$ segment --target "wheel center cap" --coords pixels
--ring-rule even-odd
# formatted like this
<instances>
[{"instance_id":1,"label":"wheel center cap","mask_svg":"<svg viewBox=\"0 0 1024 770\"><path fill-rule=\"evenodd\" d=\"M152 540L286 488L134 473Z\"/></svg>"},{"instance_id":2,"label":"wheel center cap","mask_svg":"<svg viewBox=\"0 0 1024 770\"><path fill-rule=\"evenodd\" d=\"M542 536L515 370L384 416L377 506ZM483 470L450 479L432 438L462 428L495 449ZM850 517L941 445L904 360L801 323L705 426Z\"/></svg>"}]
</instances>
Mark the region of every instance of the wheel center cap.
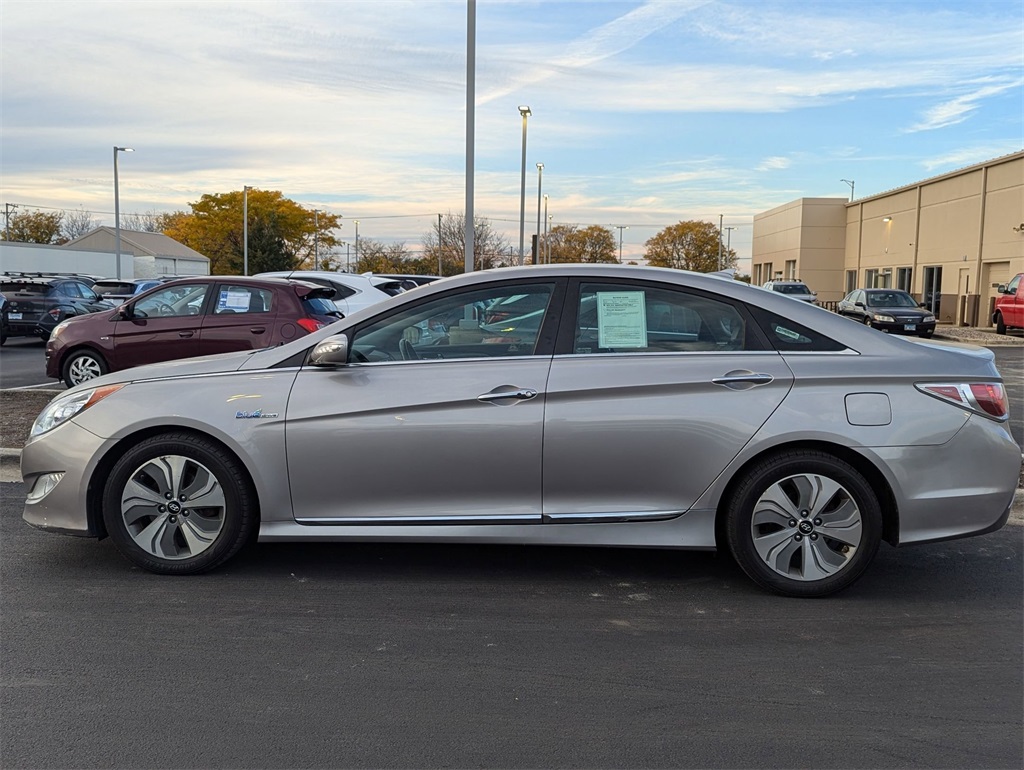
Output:
<instances>
[{"instance_id":1,"label":"wheel center cap","mask_svg":"<svg viewBox=\"0 0 1024 770\"><path fill-rule=\"evenodd\" d=\"M176 501L171 501L167 503L167 508L170 513L175 514L179 513L181 510L181 505Z\"/></svg>"},{"instance_id":2,"label":"wheel center cap","mask_svg":"<svg viewBox=\"0 0 1024 770\"><path fill-rule=\"evenodd\" d=\"M814 530L813 524L809 521L805 520L801 521L798 527L799 531L803 534L809 534Z\"/></svg>"}]
</instances>

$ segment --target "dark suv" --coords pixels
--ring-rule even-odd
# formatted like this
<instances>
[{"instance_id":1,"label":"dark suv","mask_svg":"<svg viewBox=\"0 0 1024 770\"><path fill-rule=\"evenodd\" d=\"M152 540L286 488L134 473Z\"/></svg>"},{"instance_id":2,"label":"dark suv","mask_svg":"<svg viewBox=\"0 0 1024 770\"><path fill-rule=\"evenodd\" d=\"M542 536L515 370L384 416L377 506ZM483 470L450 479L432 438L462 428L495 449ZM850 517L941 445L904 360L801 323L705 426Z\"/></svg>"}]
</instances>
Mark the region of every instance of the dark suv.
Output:
<instances>
[{"instance_id":1,"label":"dark suv","mask_svg":"<svg viewBox=\"0 0 1024 770\"><path fill-rule=\"evenodd\" d=\"M81 276L38 273L5 273L0 276L0 292L6 299L1 311L2 315L3 339L15 336L37 336L44 341L48 339L53 328L66 319L113 308L115 304L104 299L91 288L93 280Z\"/></svg>"},{"instance_id":2,"label":"dark suv","mask_svg":"<svg viewBox=\"0 0 1024 770\"><path fill-rule=\"evenodd\" d=\"M269 347L295 339L342 318L332 301L333 289L302 281L234 276L202 276L167 282L140 294L113 311L69 320L55 328L46 348L46 372L49 377L63 380L70 386L109 372L144 364L203 355Z\"/></svg>"}]
</instances>

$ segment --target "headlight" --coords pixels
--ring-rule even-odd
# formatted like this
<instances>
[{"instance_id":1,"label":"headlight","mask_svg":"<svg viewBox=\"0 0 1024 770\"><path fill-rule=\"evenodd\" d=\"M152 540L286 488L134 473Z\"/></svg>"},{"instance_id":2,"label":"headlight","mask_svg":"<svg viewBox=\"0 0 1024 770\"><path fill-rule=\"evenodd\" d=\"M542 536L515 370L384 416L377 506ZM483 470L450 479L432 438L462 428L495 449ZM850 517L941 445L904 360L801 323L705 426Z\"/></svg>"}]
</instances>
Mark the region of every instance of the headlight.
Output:
<instances>
[{"instance_id":1,"label":"headlight","mask_svg":"<svg viewBox=\"0 0 1024 770\"><path fill-rule=\"evenodd\" d=\"M935 319L934 315L928 315L924 317L923 316L922 323L930 323L935 322L936 319Z\"/></svg>"},{"instance_id":2,"label":"headlight","mask_svg":"<svg viewBox=\"0 0 1024 770\"><path fill-rule=\"evenodd\" d=\"M875 314L872 319L879 322L893 323L896 321L892 316L881 314Z\"/></svg>"},{"instance_id":3,"label":"headlight","mask_svg":"<svg viewBox=\"0 0 1024 770\"><path fill-rule=\"evenodd\" d=\"M37 436L50 430L67 421L80 412L121 389L125 384L118 384L96 388L58 397L49 403L35 420L31 430L31 437Z\"/></svg>"}]
</instances>

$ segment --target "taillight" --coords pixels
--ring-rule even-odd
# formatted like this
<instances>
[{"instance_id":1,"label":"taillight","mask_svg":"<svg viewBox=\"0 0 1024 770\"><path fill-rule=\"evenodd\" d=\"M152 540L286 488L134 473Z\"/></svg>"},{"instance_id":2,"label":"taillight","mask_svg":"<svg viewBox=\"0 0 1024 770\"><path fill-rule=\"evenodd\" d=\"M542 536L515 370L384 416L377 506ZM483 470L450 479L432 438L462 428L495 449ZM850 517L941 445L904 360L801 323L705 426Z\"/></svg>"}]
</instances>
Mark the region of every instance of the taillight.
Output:
<instances>
[{"instance_id":1,"label":"taillight","mask_svg":"<svg viewBox=\"0 0 1024 770\"><path fill-rule=\"evenodd\" d=\"M312 318L300 318L297 322L300 327L304 329L308 334L316 331L326 325Z\"/></svg>"},{"instance_id":2,"label":"taillight","mask_svg":"<svg viewBox=\"0 0 1024 770\"><path fill-rule=\"evenodd\" d=\"M1005 391L1001 383L920 383L915 386L919 391L939 399L1001 421L1007 420L1009 415L1008 403Z\"/></svg>"}]
</instances>

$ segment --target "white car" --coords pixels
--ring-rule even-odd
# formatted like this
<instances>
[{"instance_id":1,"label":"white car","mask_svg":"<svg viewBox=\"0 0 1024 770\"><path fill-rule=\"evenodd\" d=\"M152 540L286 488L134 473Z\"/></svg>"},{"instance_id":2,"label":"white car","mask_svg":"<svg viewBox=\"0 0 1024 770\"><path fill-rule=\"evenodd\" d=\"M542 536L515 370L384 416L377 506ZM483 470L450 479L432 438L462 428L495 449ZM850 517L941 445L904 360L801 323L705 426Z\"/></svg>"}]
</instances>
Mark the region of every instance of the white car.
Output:
<instances>
[{"instance_id":1,"label":"white car","mask_svg":"<svg viewBox=\"0 0 1024 770\"><path fill-rule=\"evenodd\" d=\"M302 280L334 288L336 292L333 302L341 313L347 316L404 291L400 281L382 277L324 271L278 271L261 273L254 277L284 277Z\"/></svg>"}]
</instances>

